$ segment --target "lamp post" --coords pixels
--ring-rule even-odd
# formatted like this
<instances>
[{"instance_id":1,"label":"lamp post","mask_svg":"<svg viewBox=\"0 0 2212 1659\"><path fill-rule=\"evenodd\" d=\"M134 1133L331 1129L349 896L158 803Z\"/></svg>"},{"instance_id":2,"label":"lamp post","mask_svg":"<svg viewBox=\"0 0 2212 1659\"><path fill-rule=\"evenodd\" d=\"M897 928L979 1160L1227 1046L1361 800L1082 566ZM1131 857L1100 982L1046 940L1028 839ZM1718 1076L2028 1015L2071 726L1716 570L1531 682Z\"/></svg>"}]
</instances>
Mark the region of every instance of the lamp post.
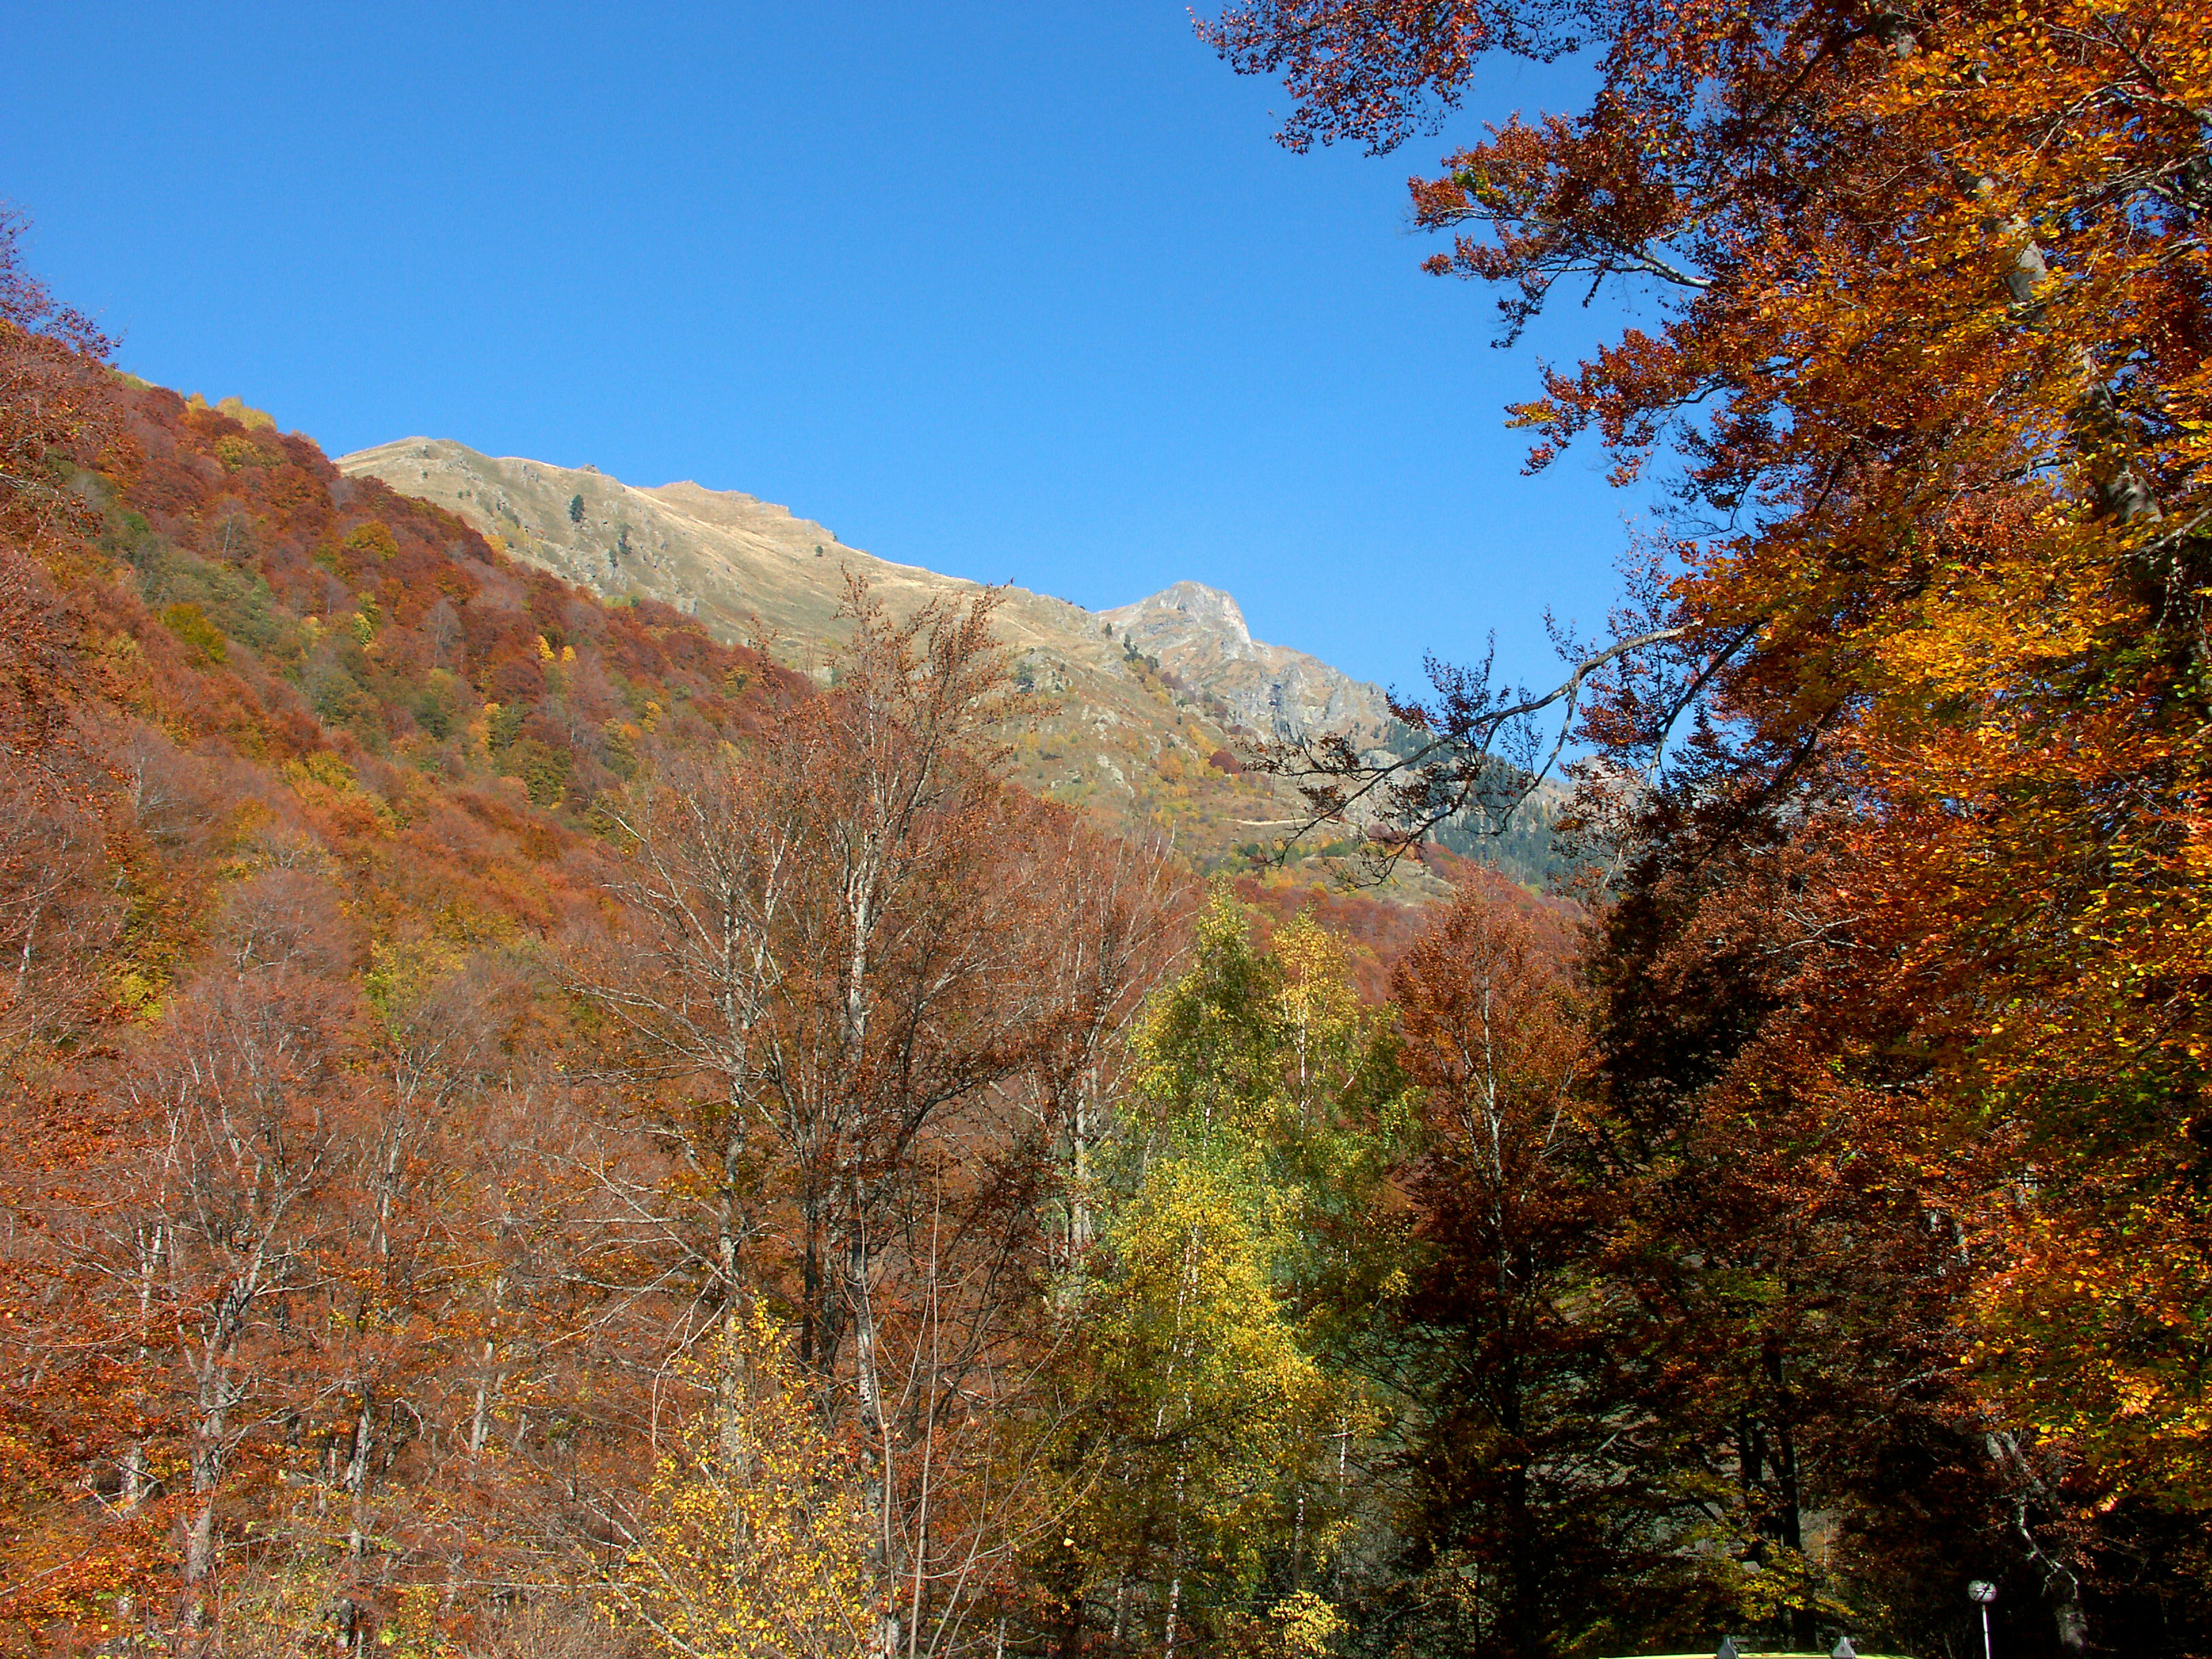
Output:
<instances>
[{"instance_id":1,"label":"lamp post","mask_svg":"<svg viewBox=\"0 0 2212 1659\"><path fill-rule=\"evenodd\" d=\"M1989 1608L1996 1598L1996 1587L1993 1583L1978 1579L1971 1582L1966 1588L1968 1597L1979 1607L1984 1650L1984 1659L1992 1659L1989 1617Z\"/></svg>"}]
</instances>

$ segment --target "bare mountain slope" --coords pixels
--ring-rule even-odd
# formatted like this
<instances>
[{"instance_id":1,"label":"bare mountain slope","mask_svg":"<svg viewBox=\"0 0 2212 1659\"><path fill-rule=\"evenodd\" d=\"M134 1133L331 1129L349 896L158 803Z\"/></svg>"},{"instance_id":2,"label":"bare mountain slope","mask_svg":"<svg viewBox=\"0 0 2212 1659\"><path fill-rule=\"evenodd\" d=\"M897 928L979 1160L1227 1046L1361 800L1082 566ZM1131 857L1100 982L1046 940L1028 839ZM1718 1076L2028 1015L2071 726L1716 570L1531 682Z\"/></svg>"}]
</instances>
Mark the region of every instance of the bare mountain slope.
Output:
<instances>
[{"instance_id":1,"label":"bare mountain slope","mask_svg":"<svg viewBox=\"0 0 2212 1659\"><path fill-rule=\"evenodd\" d=\"M1017 653L1017 678L1037 696L1036 720L1016 740L1016 777L1041 794L1083 806L1121 827L1165 830L1200 866L1234 858L1238 848L1268 843L1297 817L1301 802L1285 783L1241 770L1233 756L1243 737L1285 738L1334 729L1379 744L1389 730L1381 692L1303 653L1254 642L1232 597L1189 582L1103 614L1019 588L1006 588L996 620L1000 636ZM878 558L841 543L827 527L750 495L678 483L648 489L625 484L591 467L563 468L526 459L488 457L452 441L409 438L341 458L337 465L453 510L518 557L611 599L649 596L699 617L718 636L763 644L781 661L825 678L848 625L839 615L848 572L861 576L896 615L938 598L974 595L977 584ZM1534 878L1517 857L1504 862L1520 879Z\"/></svg>"},{"instance_id":2,"label":"bare mountain slope","mask_svg":"<svg viewBox=\"0 0 2212 1659\"><path fill-rule=\"evenodd\" d=\"M840 543L826 527L745 494L708 490L689 481L648 489L625 484L588 466L569 470L519 458L490 458L450 441L415 438L362 451L339 459L345 472L374 475L397 489L447 507L502 541L509 552L612 599L631 595L658 598L730 635L758 633L778 641L777 654L798 665L819 666L846 629L837 617L847 570L864 576L892 610L903 611L942 594L973 592L975 585L875 557ZM1046 645L1090 668L1111 672L1116 653L1086 612L1066 602L1012 589L1000 617L1002 635L1018 649Z\"/></svg>"}]
</instances>

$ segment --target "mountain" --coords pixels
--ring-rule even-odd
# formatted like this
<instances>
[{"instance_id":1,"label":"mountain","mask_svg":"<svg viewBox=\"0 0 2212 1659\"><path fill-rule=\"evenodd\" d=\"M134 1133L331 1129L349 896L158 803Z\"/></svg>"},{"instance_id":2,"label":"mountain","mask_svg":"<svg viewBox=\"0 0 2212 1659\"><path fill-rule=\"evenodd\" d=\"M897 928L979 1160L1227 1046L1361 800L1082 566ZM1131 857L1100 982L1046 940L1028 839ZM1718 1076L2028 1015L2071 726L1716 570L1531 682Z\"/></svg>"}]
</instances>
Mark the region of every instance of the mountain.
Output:
<instances>
[{"instance_id":1,"label":"mountain","mask_svg":"<svg viewBox=\"0 0 2212 1659\"><path fill-rule=\"evenodd\" d=\"M1002 590L996 627L1016 656L1018 682L1036 696L1033 720L1014 741L1015 778L1043 796L1085 807L1116 828L1162 830L1200 867L1235 861L1298 823L1303 802L1285 782L1243 769L1242 744L1342 731L1380 747L1394 732L1382 691L1303 652L1255 642L1232 596L1189 581L1131 604L1102 613L1014 586ZM844 543L827 526L752 495L684 482L650 488L628 484L588 465L569 468L522 458L493 458L448 440L411 437L343 456L338 468L455 513L507 555L614 602L658 600L696 618L720 640L754 645L780 664L826 680L849 624L840 615L848 578L860 577L895 614L980 592L978 584L878 557ZM1543 854L1519 843L1497 863L1523 882L1540 878Z\"/></svg>"},{"instance_id":2,"label":"mountain","mask_svg":"<svg viewBox=\"0 0 2212 1659\"><path fill-rule=\"evenodd\" d=\"M1289 740L1324 732L1344 732L1373 743L1385 742L1395 726L1381 687L1356 680L1306 653L1253 641L1243 612L1231 594L1195 582L1180 581L1142 600L1100 613L1101 620L1178 679L1220 702L1240 725L1270 740Z\"/></svg>"},{"instance_id":3,"label":"mountain","mask_svg":"<svg viewBox=\"0 0 2212 1659\"><path fill-rule=\"evenodd\" d=\"M516 556L612 599L636 594L671 604L726 635L767 638L792 666L820 667L845 629L838 617L846 572L861 575L895 611L939 597L973 593L975 583L884 560L842 543L826 526L743 492L709 490L689 481L650 488L625 484L588 465L570 469L517 458L490 458L450 441L410 438L342 457L339 467L449 508ZM1255 643L1232 596L1194 582L1181 582L1137 603L1099 613L1019 588L1007 588L998 623L1007 641L1063 676L1127 682L1129 644L1194 693L1221 702L1225 721L1273 738L1352 729L1379 738L1389 723L1382 692L1302 652Z\"/></svg>"}]
</instances>

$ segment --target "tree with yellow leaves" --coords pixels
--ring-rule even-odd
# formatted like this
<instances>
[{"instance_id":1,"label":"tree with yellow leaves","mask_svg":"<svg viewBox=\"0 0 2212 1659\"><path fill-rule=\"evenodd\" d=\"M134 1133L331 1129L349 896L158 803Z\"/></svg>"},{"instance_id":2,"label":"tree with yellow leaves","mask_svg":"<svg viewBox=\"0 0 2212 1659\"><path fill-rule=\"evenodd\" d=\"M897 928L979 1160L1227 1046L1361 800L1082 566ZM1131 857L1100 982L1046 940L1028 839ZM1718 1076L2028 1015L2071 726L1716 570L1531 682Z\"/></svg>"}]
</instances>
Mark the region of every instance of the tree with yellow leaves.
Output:
<instances>
[{"instance_id":1,"label":"tree with yellow leaves","mask_svg":"<svg viewBox=\"0 0 2212 1659\"><path fill-rule=\"evenodd\" d=\"M692 1365L692 1380L714 1398L659 1462L637 1541L609 1581L601 1605L612 1623L647 1630L667 1652L697 1659L850 1659L868 1651L880 1620L868 1559L871 1525L858 1457L824 1431L820 1411L785 1340L764 1312L726 1320L710 1357ZM741 1378L745 1397L733 1403L718 1397L731 1378Z\"/></svg>"}]
</instances>

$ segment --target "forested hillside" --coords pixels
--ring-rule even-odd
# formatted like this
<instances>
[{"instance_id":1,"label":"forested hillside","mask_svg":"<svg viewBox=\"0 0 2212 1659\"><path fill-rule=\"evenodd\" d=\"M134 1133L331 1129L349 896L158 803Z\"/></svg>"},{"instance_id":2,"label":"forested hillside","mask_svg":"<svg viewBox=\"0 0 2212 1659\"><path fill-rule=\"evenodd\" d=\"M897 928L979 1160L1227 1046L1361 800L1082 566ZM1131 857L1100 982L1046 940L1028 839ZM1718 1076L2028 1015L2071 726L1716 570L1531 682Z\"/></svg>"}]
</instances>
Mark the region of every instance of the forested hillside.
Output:
<instances>
[{"instance_id":1,"label":"forested hillside","mask_svg":"<svg viewBox=\"0 0 2212 1659\"><path fill-rule=\"evenodd\" d=\"M984 739L1012 691L981 610L890 624L856 594L857 643L834 698L657 605L607 606L502 558L447 514L337 473L312 444L111 376L91 332L9 265L4 659L6 1207L1 1618L15 1644L93 1644L150 1630L326 1644L482 1612L509 1585L568 1586L560 1616L588 1621L609 1547L640 1531L659 1443L718 1385L688 1369L740 1308L771 1306L805 1331L799 1364L850 1377L854 1273L874 1286L866 1341L878 1370L912 1361L916 1307L897 1285L924 1254L949 1377L1040 1356L1038 1282L1066 1242L1056 1149L1082 1114L1188 903L1170 868L994 781ZM939 1437L939 1482L957 1488L997 1443L992 1414ZM1025 1508L992 1537L987 1577L1026 1532Z\"/></svg>"},{"instance_id":2,"label":"forested hillside","mask_svg":"<svg viewBox=\"0 0 2212 1659\"><path fill-rule=\"evenodd\" d=\"M998 781L1024 700L987 601L891 621L857 587L829 694L652 602L611 605L501 556L463 523L374 482L339 475L310 441L103 367L105 342L26 277L7 253L1 1607L10 1642L58 1651L149 1642L252 1651L392 1642L627 1649L742 1592L769 1620L899 1619L936 1651L1061 1618L1042 1583L1053 1535L1099 1509L1094 1263L1128 1200L1127 1051L1147 994L1188 944L1188 878L1162 851L1091 830ZM698 1505L774 1501L728 1492L734 1445L760 1478L849 1494L856 1534L841 1599L817 1605L836 1538L763 1512L787 1531L748 1591L693 1559ZM1352 982L1380 988L1374 951L1327 942L1289 889L1247 881L1343 1020ZM1404 907L1344 897L1328 907L1387 955L1404 947ZM1293 1326L1263 1276L1226 1310L1286 1355ZM1131 1575L1159 1571L1150 1520L1129 1540ZM1131 1331L1113 1389L1148 1389Z\"/></svg>"}]
</instances>

